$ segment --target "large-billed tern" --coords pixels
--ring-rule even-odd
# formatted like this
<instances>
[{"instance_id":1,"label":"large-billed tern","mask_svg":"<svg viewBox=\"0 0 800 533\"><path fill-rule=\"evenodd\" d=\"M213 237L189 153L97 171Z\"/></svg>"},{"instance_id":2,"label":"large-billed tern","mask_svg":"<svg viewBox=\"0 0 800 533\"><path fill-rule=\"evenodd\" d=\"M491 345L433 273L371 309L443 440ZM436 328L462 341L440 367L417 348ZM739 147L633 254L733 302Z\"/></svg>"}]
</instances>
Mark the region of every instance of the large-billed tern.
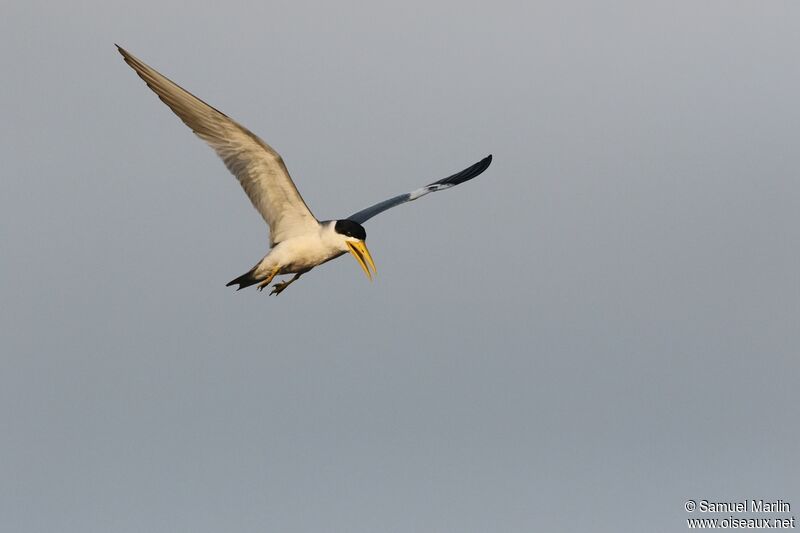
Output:
<instances>
[{"instance_id":1,"label":"large-billed tern","mask_svg":"<svg viewBox=\"0 0 800 533\"><path fill-rule=\"evenodd\" d=\"M476 177L489 167L492 155L453 175L408 193L393 197L339 220L318 221L311 212L296 188L280 155L257 136L244 127L183 89L117 45L124 59L171 110L202 139L213 148L231 173L235 175L253 204L269 226L271 250L252 269L227 284L239 286L237 290L257 284L260 291L269 285L276 275L294 274L292 279L274 284L270 294L279 294L302 275L315 267L349 252L357 261L368 277L372 279L370 267L376 272L375 264L365 243L366 233L362 224L377 214L430 193L446 189Z\"/></svg>"}]
</instances>

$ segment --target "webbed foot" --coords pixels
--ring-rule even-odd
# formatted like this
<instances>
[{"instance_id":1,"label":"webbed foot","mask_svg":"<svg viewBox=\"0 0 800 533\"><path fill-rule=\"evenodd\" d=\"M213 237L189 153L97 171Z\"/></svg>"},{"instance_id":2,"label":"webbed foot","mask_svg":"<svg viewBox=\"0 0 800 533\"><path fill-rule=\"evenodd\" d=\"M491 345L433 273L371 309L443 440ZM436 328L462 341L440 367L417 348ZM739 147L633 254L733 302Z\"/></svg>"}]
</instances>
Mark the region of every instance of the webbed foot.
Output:
<instances>
[{"instance_id":1,"label":"webbed foot","mask_svg":"<svg viewBox=\"0 0 800 533\"><path fill-rule=\"evenodd\" d=\"M261 281L257 287L258 290L261 291L270 284L273 279L278 273L280 269L277 269L274 271L262 281Z\"/></svg>"},{"instance_id":2,"label":"webbed foot","mask_svg":"<svg viewBox=\"0 0 800 533\"><path fill-rule=\"evenodd\" d=\"M274 285L269 295L278 295L284 290L292 283L298 279L306 271L295 274L290 280L286 281L279 282Z\"/></svg>"},{"instance_id":3,"label":"webbed foot","mask_svg":"<svg viewBox=\"0 0 800 533\"><path fill-rule=\"evenodd\" d=\"M285 281L277 283L273 286L270 295L278 295L291 283L291 279L290 281Z\"/></svg>"}]
</instances>

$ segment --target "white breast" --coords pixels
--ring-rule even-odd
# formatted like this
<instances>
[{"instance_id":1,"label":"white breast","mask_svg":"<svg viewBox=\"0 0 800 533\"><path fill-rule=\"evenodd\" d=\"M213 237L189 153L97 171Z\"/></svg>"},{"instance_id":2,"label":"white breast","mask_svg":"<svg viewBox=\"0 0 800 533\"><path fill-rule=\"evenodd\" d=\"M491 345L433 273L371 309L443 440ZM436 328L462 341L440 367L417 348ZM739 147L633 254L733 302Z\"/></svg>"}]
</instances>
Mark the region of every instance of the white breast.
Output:
<instances>
[{"instance_id":1,"label":"white breast","mask_svg":"<svg viewBox=\"0 0 800 533\"><path fill-rule=\"evenodd\" d=\"M346 251L343 238L326 225L321 225L319 231L305 234L285 240L274 247L265 259L280 265L282 273L295 273L307 270L334 258L340 255Z\"/></svg>"}]
</instances>

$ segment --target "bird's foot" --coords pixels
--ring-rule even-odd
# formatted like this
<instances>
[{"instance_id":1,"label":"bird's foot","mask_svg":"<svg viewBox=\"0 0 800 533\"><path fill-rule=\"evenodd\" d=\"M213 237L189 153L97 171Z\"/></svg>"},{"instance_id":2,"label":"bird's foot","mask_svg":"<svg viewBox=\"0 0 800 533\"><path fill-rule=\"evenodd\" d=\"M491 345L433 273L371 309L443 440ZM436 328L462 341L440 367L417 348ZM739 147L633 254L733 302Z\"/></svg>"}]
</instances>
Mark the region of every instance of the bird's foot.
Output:
<instances>
[{"instance_id":1,"label":"bird's foot","mask_svg":"<svg viewBox=\"0 0 800 533\"><path fill-rule=\"evenodd\" d=\"M276 270L272 272L269 276L262 281L261 281L257 287L258 290L261 291L268 286L276 275L277 275L279 271L277 268Z\"/></svg>"},{"instance_id":2,"label":"bird's foot","mask_svg":"<svg viewBox=\"0 0 800 533\"><path fill-rule=\"evenodd\" d=\"M291 283L291 279L290 281L285 281L276 283L272 288L270 295L278 295Z\"/></svg>"}]
</instances>

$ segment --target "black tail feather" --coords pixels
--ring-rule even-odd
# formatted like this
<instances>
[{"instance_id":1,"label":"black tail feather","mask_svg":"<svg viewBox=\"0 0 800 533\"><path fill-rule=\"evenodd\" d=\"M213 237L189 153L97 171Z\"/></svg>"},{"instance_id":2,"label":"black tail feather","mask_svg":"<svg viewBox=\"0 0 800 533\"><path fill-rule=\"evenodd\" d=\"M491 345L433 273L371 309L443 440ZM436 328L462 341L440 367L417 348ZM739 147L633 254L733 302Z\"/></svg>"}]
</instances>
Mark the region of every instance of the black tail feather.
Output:
<instances>
[{"instance_id":1,"label":"black tail feather","mask_svg":"<svg viewBox=\"0 0 800 533\"><path fill-rule=\"evenodd\" d=\"M226 286L231 286L236 284L240 285L238 286L237 291L255 284L261 281L255 275L256 266L253 269L242 275L227 283Z\"/></svg>"}]
</instances>

